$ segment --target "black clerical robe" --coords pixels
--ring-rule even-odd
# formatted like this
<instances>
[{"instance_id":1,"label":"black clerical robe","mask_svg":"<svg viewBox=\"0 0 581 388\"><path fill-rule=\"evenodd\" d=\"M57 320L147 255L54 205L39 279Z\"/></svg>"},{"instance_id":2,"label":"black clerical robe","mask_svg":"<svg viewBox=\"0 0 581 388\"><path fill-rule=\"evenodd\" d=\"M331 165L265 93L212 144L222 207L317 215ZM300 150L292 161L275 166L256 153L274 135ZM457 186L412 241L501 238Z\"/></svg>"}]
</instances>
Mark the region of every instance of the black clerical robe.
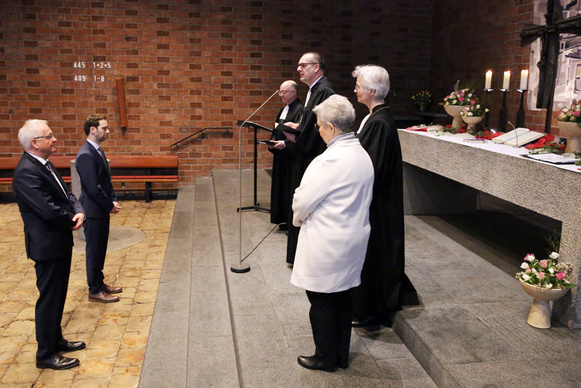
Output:
<instances>
[{"instance_id":1,"label":"black clerical robe","mask_svg":"<svg viewBox=\"0 0 581 388\"><path fill-rule=\"evenodd\" d=\"M290 146L294 156L292 171L291 190L293 194L296 189L300 184L303 174L311 161L325 150L326 145L315 128L317 120L316 114L312 112L313 108L321 103L330 96L336 93L336 89L326 76L322 76L311 88L311 95L304 109L303 117L298 128L301 134L296 137L296 143ZM289 212L288 229L287 254L286 262L293 265L298 240L299 228L292 226L293 213L291 208Z\"/></svg>"},{"instance_id":2,"label":"black clerical robe","mask_svg":"<svg viewBox=\"0 0 581 388\"><path fill-rule=\"evenodd\" d=\"M291 192L292 166L292 160L291 151L288 145L285 149L279 150L269 147L269 151L273 153L272 177L271 186L271 203L270 205L271 223L275 224L288 223L289 212L291 205L291 200L293 192ZM271 138L271 140L287 140L281 129L275 124L281 124L285 122L299 122L303 114L304 106L301 100L297 98L292 103L288 105L289 109L285 118L281 120L280 117L285 108L282 108L277 115Z\"/></svg>"},{"instance_id":3,"label":"black clerical robe","mask_svg":"<svg viewBox=\"0 0 581 388\"><path fill-rule=\"evenodd\" d=\"M364 266L361 277L361 285L355 289L353 304L355 315L362 320L372 315L379 319L380 323L391 326L396 311L400 310L402 305L419 305L416 291L404 272L405 264L403 193L403 164L400 144L396 125L388 106L384 104L375 107L372 113L357 136L370 157L374 166L375 177L372 201L370 207L370 218L371 232Z\"/></svg>"}]
</instances>

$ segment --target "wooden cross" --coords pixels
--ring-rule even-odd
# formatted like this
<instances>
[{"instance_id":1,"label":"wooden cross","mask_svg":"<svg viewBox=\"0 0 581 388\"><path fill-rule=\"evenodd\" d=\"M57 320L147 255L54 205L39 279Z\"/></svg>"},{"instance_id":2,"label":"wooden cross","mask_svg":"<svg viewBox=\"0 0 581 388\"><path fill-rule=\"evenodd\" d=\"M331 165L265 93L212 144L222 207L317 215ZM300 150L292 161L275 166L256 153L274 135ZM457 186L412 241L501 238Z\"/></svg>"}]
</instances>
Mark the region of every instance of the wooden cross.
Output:
<instances>
[{"instance_id":1,"label":"wooden cross","mask_svg":"<svg viewBox=\"0 0 581 388\"><path fill-rule=\"evenodd\" d=\"M563 9L560 0L547 0L547 11L544 15L546 24L542 25L527 24L520 34L522 45L530 44L537 39L540 38L542 42L541 57L537 65L540 71L539 78L539 88L537 99L536 107L542 109L547 109L545 125L545 133L550 133L553 101L558 67L558 59L560 48L560 34L565 33L581 35L581 14L567 19L563 19Z\"/></svg>"}]
</instances>

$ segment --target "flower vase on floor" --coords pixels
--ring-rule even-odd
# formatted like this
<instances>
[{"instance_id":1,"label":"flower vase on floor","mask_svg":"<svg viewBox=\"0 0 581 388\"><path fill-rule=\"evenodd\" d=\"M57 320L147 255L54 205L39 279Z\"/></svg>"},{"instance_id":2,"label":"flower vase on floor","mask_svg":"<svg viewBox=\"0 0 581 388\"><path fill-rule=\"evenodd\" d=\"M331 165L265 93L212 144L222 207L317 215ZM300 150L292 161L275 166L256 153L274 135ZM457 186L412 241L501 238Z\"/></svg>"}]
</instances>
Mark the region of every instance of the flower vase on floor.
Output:
<instances>
[{"instance_id":1,"label":"flower vase on floor","mask_svg":"<svg viewBox=\"0 0 581 388\"><path fill-rule=\"evenodd\" d=\"M525 282L519 279L521 286L525 292L534 298L527 322L531 326L541 329L547 329L551 327L551 321L552 303L566 294L569 289L565 288L550 289L536 286Z\"/></svg>"},{"instance_id":2,"label":"flower vase on floor","mask_svg":"<svg viewBox=\"0 0 581 388\"><path fill-rule=\"evenodd\" d=\"M576 122L572 122L558 121L558 125L560 133L563 137L567 138L567 145L565 151L567 153L577 152L581 152L581 128Z\"/></svg>"},{"instance_id":3,"label":"flower vase on floor","mask_svg":"<svg viewBox=\"0 0 581 388\"><path fill-rule=\"evenodd\" d=\"M463 124L461 113L465 107L466 106L458 105L444 105L444 109L446 110L446 113L453 117L452 127L455 128L460 128L464 125Z\"/></svg>"},{"instance_id":4,"label":"flower vase on floor","mask_svg":"<svg viewBox=\"0 0 581 388\"><path fill-rule=\"evenodd\" d=\"M467 132L471 134L475 134L476 132L476 124L480 123L483 119L482 117L474 116L462 116L462 120L468 125Z\"/></svg>"}]
</instances>

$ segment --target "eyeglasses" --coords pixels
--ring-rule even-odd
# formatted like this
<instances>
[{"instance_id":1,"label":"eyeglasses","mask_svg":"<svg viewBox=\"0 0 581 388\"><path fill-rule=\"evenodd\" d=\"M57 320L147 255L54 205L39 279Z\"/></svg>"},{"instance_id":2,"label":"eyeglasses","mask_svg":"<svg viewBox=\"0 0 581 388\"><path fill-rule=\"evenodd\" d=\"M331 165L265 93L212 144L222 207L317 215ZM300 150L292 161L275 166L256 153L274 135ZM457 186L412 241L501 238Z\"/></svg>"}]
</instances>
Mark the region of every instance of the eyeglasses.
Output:
<instances>
[{"instance_id":1,"label":"eyeglasses","mask_svg":"<svg viewBox=\"0 0 581 388\"><path fill-rule=\"evenodd\" d=\"M356 84L354 88L356 91L358 90L365 89L362 87L357 84Z\"/></svg>"},{"instance_id":2,"label":"eyeglasses","mask_svg":"<svg viewBox=\"0 0 581 388\"><path fill-rule=\"evenodd\" d=\"M278 94L281 96L285 95L289 93L289 91L283 90L284 91L280 91Z\"/></svg>"},{"instance_id":3,"label":"eyeglasses","mask_svg":"<svg viewBox=\"0 0 581 388\"><path fill-rule=\"evenodd\" d=\"M314 65L319 63L299 63L298 66L298 68L304 68L309 65Z\"/></svg>"},{"instance_id":4,"label":"eyeglasses","mask_svg":"<svg viewBox=\"0 0 581 388\"><path fill-rule=\"evenodd\" d=\"M44 136L38 136L33 138L34 140L43 138L46 139L51 139L55 136L52 134Z\"/></svg>"}]
</instances>

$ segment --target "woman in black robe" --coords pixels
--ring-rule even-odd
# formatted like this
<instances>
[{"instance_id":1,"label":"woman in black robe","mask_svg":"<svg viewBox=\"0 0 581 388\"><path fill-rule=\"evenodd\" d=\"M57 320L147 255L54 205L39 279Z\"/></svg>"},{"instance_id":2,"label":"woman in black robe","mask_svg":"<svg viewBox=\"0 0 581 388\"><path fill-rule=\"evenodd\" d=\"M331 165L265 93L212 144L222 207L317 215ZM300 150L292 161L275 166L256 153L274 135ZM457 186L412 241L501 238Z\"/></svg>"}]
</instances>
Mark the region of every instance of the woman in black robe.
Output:
<instances>
[{"instance_id":1,"label":"woman in black robe","mask_svg":"<svg viewBox=\"0 0 581 388\"><path fill-rule=\"evenodd\" d=\"M370 156L374 166L375 178L370 214L371 233L361 278L361 285L355 289L353 301L354 321L352 326L375 330L379 329L379 325L392 326L397 312L405 305L418 305L419 301L416 290L404 272L405 264L403 197L403 165L400 145L396 126L388 105L385 101L390 85L388 73L383 67L371 65L356 66L352 76L357 79L355 91L359 102L367 106L370 113L363 119L357 135L362 145Z\"/></svg>"}]
</instances>

